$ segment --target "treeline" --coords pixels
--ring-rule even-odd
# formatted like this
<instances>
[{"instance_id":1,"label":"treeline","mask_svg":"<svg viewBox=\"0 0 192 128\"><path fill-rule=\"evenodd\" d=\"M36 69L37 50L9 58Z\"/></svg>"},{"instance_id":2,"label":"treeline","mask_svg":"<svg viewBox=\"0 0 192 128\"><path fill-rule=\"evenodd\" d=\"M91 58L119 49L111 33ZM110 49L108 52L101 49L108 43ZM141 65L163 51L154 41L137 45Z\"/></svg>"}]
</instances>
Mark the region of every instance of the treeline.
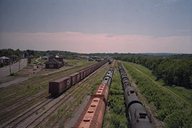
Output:
<instances>
[{"instance_id":1,"label":"treeline","mask_svg":"<svg viewBox=\"0 0 192 128\"><path fill-rule=\"evenodd\" d=\"M65 58L70 59L78 57L79 54L77 53L66 51L51 50L45 51L31 50L27 49L29 50L24 50L16 49L18 50L10 49L0 49L0 57L3 56L5 56L11 58L27 58L31 57L29 58L44 56L51 56L60 55L64 57Z\"/></svg>"},{"instance_id":2,"label":"treeline","mask_svg":"<svg viewBox=\"0 0 192 128\"><path fill-rule=\"evenodd\" d=\"M19 49L15 50L11 49L1 49L0 52L0 57L3 56L10 57L8 58L15 57L20 57L22 55L22 51Z\"/></svg>"},{"instance_id":3,"label":"treeline","mask_svg":"<svg viewBox=\"0 0 192 128\"><path fill-rule=\"evenodd\" d=\"M51 55L55 56L56 55L60 55L64 57L66 59L71 59L78 58L79 54L74 52L64 51L53 50L49 50L49 51L44 52L44 55Z\"/></svg>"},{"instance_id":4,"label":"treeline","mask_svg":"<svg viewBox=\"0 0 192 128\"><path fill-rule=\"evenodd\" d=\"M171 86L175 85L180 86L182 86L186 88L192 88L192 55L184 55L158 56L149 55L135 54L124 54L120 56L119 55L114 57L117 59L118 59L135 63L140 64L150 69L155 76L156 76L157 80L162 79L163 79L165 83Z\"/></svg>"}]
</instances>

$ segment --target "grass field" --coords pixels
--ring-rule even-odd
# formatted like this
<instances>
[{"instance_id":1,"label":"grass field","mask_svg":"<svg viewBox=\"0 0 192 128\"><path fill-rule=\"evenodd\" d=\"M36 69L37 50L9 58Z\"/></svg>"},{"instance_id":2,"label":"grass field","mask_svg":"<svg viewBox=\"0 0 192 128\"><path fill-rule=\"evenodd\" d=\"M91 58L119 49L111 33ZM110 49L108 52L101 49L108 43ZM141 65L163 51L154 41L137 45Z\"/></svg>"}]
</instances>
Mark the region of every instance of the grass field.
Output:
<instances>
[{"instance_id":1,"label":"grass field","mask_svg":"<svg viewBox=\"0 0 192 128\"><path fill-rule=\"evenodd\" d=\"M126 128L128 125L126 116L125 112L124 95L121 83L120 75L118 69L116 68L114 73L112 83L109 92L108 102L108 106L105 113L104 119L103 128Z\"/></svg>"},{"instance_id":2,"label":"grass field","mask_svg":"<svg viewBox=\"0 0 192 128\"><path fill-rule=\"evenodd\" d=\"M138 86L138 87L141 92L146 98L151 105L156 107L156 110L157 118L165 122L165 126L173 128L171 127L177 128L182 127L187 128L192 127L192 111L191 106L192 106L191 102L192 100L191 93L192 95L192 90L188 90L183 88L165 86L165 84L161 81L156 81L156 80L155 76L151 73L151 71L144 67L143 66L132 63L128 63L124 62L124 64L128 72L132 77L135 81L135 82Z\"/></svg>"}]
</instances>

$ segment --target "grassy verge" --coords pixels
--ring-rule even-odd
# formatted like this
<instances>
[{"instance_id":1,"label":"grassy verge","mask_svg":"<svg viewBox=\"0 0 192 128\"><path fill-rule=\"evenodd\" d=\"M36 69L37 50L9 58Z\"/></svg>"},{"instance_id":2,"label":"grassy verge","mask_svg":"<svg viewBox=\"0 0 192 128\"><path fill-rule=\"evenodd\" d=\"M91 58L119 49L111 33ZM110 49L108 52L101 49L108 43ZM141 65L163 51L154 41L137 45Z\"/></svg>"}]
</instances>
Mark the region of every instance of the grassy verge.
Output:
<instances>
[{"instance_id":1,"label":"grassy verge","mask_svg":"<svg viewBox=\"0 0 192 128\"><path fill-rule=\"evenodd\" d=\"M184 100L188 102L192 105L192 89L187 89L182 87L174 86L176 87L165 86L165 87L173 92L184 99Z\"/></svg>"},{"instance_id":2,"label":"grassy verge","mask_svg":"<svg viewBox=\"0 0 192 128\"><path fill-rule=\"evenodd\" d=\"M103 127L106 128L126 128L128 125L126 116L125 111L124 96L122 87L120 77L120 75L117 69L116 69L114 73L113 79L109 92L108 102L108 106L105 113Z\"/></svg>"},{"instance_id":3,"label":"grassy verge","mask_svg":"<svg viewBox=\"0 0 192 128\"><path fill-rule=\"evenodd\" d=\"M141 92L146 98L151 105L156 107L156 110L157 118L165 122L166 127L173 128L177 128L181 127L186 128L192 127L192 118L191 99L184 98L186 94L187 96L185 97L190 97L189 95L191 91L187 90L190 92L186 93L186 90L183 90L183 92L177 90L171 87L165 87L163 82L159 81L155 81L155 78L149 70L143 66L131 63L124 63L125 66L128 72L133 78L138 86L138 87Z\"/></svg>"}]
</instances>

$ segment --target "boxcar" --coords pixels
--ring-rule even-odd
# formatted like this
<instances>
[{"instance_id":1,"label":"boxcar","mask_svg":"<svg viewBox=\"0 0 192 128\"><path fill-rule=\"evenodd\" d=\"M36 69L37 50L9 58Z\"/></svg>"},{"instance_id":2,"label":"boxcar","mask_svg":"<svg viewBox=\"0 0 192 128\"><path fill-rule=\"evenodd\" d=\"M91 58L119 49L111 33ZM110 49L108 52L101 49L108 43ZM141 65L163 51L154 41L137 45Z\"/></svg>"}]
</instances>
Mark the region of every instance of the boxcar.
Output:
<instances>
[{"instance_id":1,"label":"boxcar","mask_svg":"<svg viewBox=\"0 0 192 128\"><path fill-rule=\"evenodd\" d=\"M77 77L78 73L73 73L75 74L70 75L71 79L72 83L71 81L72 85L75 85L77 82Z\"/></svg>"},{"instance_id":2,"label":"boxcar","mask_svg":"<svg viewBox=\"0 0 192 128\"><path fill-rule=\"evenodd\" d=\"M51 82L49 82L49 94L50 92L52 96L57 96L68 89L69 87L70 89L71 83L71 78L69 77L65 77Z\"/></svg>"}]
</instances>

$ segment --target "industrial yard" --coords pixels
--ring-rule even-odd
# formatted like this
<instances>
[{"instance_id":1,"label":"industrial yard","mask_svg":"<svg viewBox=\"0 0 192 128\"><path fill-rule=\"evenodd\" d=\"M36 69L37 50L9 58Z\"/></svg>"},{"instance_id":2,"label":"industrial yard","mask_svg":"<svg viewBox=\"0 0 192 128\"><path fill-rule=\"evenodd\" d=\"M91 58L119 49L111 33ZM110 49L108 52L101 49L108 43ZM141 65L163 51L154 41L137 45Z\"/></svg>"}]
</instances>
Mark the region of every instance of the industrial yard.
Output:
<instances>
[{"instance_id":1,"label":"industrial yard","mask_svg":"<svg viewBox=\"0 0 192 128\"><path fill-rule=\"evenodd\" d=\"M102 59L98 62L98 56L96 61L88 59L65 59L65 64L63 67L52 69L47 68L42 64L46 62L37 57L26 67L17 72L14 78L8 78L11 76L7 76L7 80L2 82L1 84L8 82L8 86L0 88L0 102L1 100L0 109L0 117L1 127L5 128L10 127L14 127L18 128L23 127L48 127L52 128L68 127L101 127L105 128L118 127L139 128L142 126L148 127L162 128L172 124L165 122L159 117L158 112L163 110L157 110L155 103L156 101L149 102L148 94L142 89L154 89L149 86L157 86L154 88L159 88L166 94L174 97L186 106L186 111L190 111L191 101L191 90L182 89L182 93L180 92L181 88L164 87L161 82L155 80L154 76L149 69L145 68L140 65L113 59ZM138 117L129 117L135 115L130 113L137 108L138 113L141 109L143 115L140 120L136 123L132 123L140 118ZM28 77L27 79L22 81L11 84L9 81L13 81L22 76ZM98 105L95 109L89 107L95 99L100 99ZM143 83L145 88L140 85L142 79L153 84L148 86ZM35 67L41 68L34 70L38 72L34 72L31 75L29 67ZM88 111L93 111L93 115L87 115ZM155 95L161 95L160 91Z\"/></svg>"},{"instance_id":2,"label":"industrial yard","mask_svg":"<svg viewBox=\"0 0 192 128\"><path fill-rule=\"evenodd\" d=\"M192 14L192 0L0 0L0 128L192 128Z\"/></svg>"}]
</instances>

